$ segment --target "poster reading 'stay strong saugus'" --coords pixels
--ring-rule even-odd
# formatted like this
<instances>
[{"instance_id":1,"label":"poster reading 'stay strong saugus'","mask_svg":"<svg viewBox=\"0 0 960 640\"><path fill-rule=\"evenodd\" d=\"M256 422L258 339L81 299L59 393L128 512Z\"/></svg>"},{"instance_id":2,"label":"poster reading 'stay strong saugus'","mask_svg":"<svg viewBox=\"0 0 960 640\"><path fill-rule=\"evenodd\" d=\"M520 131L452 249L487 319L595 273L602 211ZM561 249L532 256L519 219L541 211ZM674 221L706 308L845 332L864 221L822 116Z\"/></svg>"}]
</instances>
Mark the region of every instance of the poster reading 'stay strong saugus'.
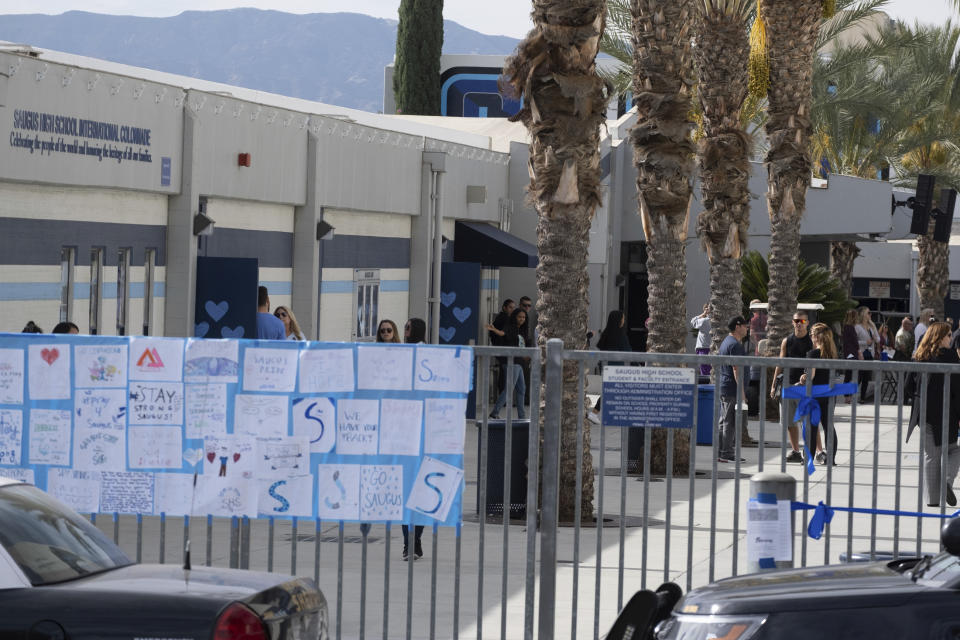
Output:
<instances>
[{"instance_id":1,"label":"poster reading 'stay strong saugus'","mask_svg":"<svg viewBox=\"0 0 960 640\"><path fill-rule=\"evenodd\" d=\"M466 397L471 387L472 351L466 347L423 345L360 345L337 343L10 334L0 334L0 475L33 483L80 511L181 515L313 517L331 520L453 525L461 521Z\"/></svg>"}]
</instances>

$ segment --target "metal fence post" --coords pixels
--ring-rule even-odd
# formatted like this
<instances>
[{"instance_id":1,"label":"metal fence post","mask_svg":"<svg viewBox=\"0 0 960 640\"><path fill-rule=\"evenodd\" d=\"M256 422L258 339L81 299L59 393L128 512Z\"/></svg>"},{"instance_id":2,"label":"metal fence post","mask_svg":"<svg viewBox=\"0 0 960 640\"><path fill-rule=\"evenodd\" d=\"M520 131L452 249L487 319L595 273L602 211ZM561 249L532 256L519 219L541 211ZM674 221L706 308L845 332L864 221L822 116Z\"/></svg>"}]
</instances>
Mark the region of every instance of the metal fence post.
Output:
<instances>
[{"instance_id":1,"label":"metal fence post","mask_svg":"<svg viewBox=\"0 0 960 640\"><path fill-rule=\"evenodd\" d=\"M544 428L542 477L540 588L538 638L554 638L556 593L557 548L560 440L562 389L563 343L558 339L552 339L547 342Z\"/></svg>"},{"instance_id":2,"label":"metal fence post","mask_svg":"<svg viewBox=\"0 0 960 640\"><path fill-rule=\"evenodd\" d=\"M753 475L750 480L750 499L762 502L784 501L793 502L796 497L796 479L789 474L774 472L762 472ZM790 532L791 560L775 560L775 566L770 566L766 563L748 556L748 573L755 573L760 571L793 567L794 545L794 511L790 509ZM750 514L748 510L747 534L750 534ZM750 545L749 539L747 543L749 551Z\"/></svg>"}]
</instances>

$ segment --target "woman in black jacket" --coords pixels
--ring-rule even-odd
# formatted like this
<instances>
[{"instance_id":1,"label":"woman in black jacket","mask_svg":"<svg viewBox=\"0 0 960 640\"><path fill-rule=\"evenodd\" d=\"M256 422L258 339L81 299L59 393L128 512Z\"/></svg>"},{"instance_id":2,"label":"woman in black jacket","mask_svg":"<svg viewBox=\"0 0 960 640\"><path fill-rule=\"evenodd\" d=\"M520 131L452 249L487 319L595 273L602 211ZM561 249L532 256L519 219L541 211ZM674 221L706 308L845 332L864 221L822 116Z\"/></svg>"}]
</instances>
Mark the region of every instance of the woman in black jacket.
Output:
<instances>
[{"instance_id":1,"label":"woman in black jacket","mask_svg":"<svg viewBox=\"0 0 960 640\"><path fill-rule=\"evenodd\" d=\"M514 402L519 420L525 419L524 401L525 397L525 381L522 373L521 358L515 358L512 367L507 367L507 357L499 356L502 371L506 372L506 383L498 398L490 415L494 419L499 419L499 411L506 404L507 396L511 389L514 391ZM521 307L517 307L513 312L501 331L489 323L485 328L499 337L503 346L516 347L526 347L527 315L525 310Z\"/></svg>"},{"instance_id":2,"label":"woman in black jacket","mask_svg":"<svg viewBox=\"0 0 960 640\"><path fill-rule=\"evenodd\" d=\"M603 351L633 351L625 330L625 314L619 310L609 311L607 322L597 342L596 349ZM595 424L600 424L600 414L602 398L599 398L592 411L587 414L589 420ZM622 366L624 362L608 362L609 366Z\"/></svg>"},{"instance_id":3,"label":"woman in black jacket","mask_svg":"<svg viewBox=\"0 0 960 640\"><path fill-rule=\"evenodd\" d=\"M960 374L951 374L947 417L943 415L944 374L929 374L927 387L923 431L924 475L928 507L939 507L941 481L945 480L947 505L954 506L958 503L952 485L960 467L960 447L957 443L960 418ZM944 322L935 322L930 325L924 334L915 356L916 361L920 362L960 364L957 351L950 348L951 332L950 325ZM947 469L941 470L943 427L945 417L948 425L947 458ZM915 409L919 410L919 403L915 403ZM907 436L912 432L912 423Z\"/></svg>"}]
</instances>

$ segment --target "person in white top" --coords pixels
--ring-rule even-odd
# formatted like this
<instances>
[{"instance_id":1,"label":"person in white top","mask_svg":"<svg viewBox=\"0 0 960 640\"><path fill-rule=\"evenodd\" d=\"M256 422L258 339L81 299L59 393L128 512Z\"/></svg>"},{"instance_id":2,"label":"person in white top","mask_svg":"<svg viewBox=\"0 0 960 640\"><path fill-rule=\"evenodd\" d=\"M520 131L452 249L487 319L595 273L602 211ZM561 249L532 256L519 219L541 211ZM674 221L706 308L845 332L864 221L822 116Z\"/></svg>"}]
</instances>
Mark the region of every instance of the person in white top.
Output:
<instances>
[{"instance_id":1,"label":"person in white top","mask_svg":"<svg viewBox=\"0 0 960 640\"><path fill-rule=\"evenodd\" d=\"M923 336L930 324L931 324L937 321L932 308L922 309L914 330L915 343L914 356Z\"/></svg>"},{"instance_id":2,"label":"person in white top","mask_svg":"<svg viewBox=\"0 0 960 640\"><path fill-rule=\"evenodd\" d=\"M711 323L709 315L710 311L710 305L704 303L702 313L692 318L690 322L691 326L698 331L695 350L698 355L705 355L710 353L711 341L710 335L711 327ZM700 375L705 376L709 376L711 371L710 365L704 364L700 364Z\"/></svg>"},{"instance_id":3,"label":"person in white top","mask_svg":"<svg viewBox=\"0 0 960 640\"><path fill-rule=\"evenodd\" d=\"M284 306L278 306L274 312L274 316L282 321L285 329L286 339L291 340L304 340L305 338L291 309Z\"/></svg>"},{"instance_id":4,"label":"person in white top","mask_svg":"<svg viewBox=\"0 0 960 640\"><path fill-rule=\"evenodd\" d=\"M857 333L858 341L863 360L870 360L879 359L879 333L871 318L871 311L867 306L863 306L858 309L860 316L860 322L853 327ZM861 371L859 402L864 404L867 400L867 388L873 372Z\"/></svg>"}]
</instances>

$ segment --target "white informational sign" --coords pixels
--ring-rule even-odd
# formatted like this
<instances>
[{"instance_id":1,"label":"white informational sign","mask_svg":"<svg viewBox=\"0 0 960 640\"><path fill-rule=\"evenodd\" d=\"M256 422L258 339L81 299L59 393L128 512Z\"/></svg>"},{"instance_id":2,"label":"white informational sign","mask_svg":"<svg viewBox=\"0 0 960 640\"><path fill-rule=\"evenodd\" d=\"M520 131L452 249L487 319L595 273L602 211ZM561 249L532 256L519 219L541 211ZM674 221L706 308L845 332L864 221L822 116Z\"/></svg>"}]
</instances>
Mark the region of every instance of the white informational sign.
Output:
<instances>
[{"instance_id":1,"label":"white informational sign","mask_svg":"<svg viewBox=\"0 0 960 640\"><path fill-rule=\"evenodd\" d=\"M771 558L775 561L792 561L791 505L789 500L779 500L775 503L766 503L750 500L747 506L747 538L748 560L753 562Z\"/></svg>"},{"instance_id":2,"label":"white informational sign","mask_svg":"<svg viewBox=\"0 0 960 640\"><path fill-rule=\"evenodd\" d=\"M890 293L891 285L890 281L885 280L875 281L871 280L868 284L868 297L873 298L890 298Z\"/></svg>"}]
</instances>

